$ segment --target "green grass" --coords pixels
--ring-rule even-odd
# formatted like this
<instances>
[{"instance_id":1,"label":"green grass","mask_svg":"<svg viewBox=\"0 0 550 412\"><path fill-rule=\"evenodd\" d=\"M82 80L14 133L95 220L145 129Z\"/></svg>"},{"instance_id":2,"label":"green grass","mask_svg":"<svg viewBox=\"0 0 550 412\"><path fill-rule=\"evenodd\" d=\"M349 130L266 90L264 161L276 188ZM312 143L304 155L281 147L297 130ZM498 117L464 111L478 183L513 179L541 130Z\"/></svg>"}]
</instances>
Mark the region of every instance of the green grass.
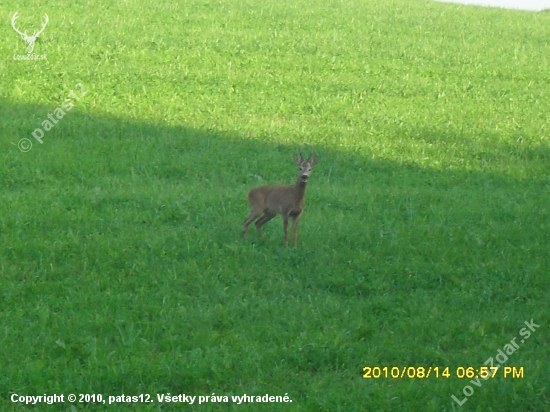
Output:
<instances>
[{"instance_id":1,"label":"green grass","mask_svg":"<svg viewBox=\"0 0 550 412\"><path fill-rule=\"evenodd\" d=\"M550 151L549 147L550 77L550 15L460 6L419 0L333 1L150 1L58 2L26 7L10 0L1 4L0 51L0 185L0 410L103 410L482 411L545 411L550 409L549 346ZM320 158L309 182L298 248L284 248L280 216L265 226L266 239L260 241L252 225L248 241L241 238L242 223L248 214L247 192L257 185L294 182L297 172L291 156L301 146L314 146ZM496 377L477 386L455 376L457 366L480 366L513 339L531 318L541 326L509 357L508 366L524 367L524 379ZM66 394L151 395L155 403L104 405L91 402L27 407L9 400L14 395ZM291 404L158 404L157 394L290 396ZM361 379L363 366L449 366L453 376L424 379ZM46 12L51 21L36 43L35 54L47 54L47 61L13 61L13 54L25 54L25 44L7 22L19 10L18 26L31 32ZM38 143L31 134L80 84L88 91ZM475 392L461 408L450 397L462 399L466 384ZM33 148L24 154L16 146L21 138L30 138Z\"/></svg>"}]
</instances>

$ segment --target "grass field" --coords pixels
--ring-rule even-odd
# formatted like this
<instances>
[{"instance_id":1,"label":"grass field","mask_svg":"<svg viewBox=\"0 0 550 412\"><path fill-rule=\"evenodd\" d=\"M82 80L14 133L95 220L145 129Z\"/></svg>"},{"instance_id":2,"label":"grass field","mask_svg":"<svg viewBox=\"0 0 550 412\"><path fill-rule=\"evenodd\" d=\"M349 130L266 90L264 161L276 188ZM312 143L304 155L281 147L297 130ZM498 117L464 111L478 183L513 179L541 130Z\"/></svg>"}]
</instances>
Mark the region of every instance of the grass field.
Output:
<instances>
[{"instance_id":1,"label":"grass field","mask_svg":"<svg viewBox=\"0 0 550 412\"><path fill-rule=\"evenodd\" d=\"M138 410L143 411L523 411L550 411L550 140L550 13L531 13L460 6L420 0L280 1L49 1L31 6L10 0L0 4L0 146L0 411ZM301 147L314 147L320 159L308 184L298 248L284 248L281 217L265 225L263 242L251 225L248 241L241 238L242 223L248 214L247 191L258 185L294 182L297 172L291 156ZM504 377L503 367L488 381L457 376L499 354L509 357L504 366L523 368L524 378ZM26 54L25 43L9 24L17 10L19 27L31 34L46 12L50 19L33 52L48 59L27 62L13 57ZM11 398L64 393L65 403L27 406ZM231 396L288 396L292 403L233 403ZM108 396L149 394L154 402L108 404ZM157 395L196 395L193 405L159 402ZM69 402L67 394L101 394L106 402ZM380 378L362 379L362 367L387 367ZM432 368L430 378L406 378L423 374L407 366ZM228 402L212 402L212 395L227 396ZM198 396L209 399L198 406Z\"/></svg>"}]
</instances>

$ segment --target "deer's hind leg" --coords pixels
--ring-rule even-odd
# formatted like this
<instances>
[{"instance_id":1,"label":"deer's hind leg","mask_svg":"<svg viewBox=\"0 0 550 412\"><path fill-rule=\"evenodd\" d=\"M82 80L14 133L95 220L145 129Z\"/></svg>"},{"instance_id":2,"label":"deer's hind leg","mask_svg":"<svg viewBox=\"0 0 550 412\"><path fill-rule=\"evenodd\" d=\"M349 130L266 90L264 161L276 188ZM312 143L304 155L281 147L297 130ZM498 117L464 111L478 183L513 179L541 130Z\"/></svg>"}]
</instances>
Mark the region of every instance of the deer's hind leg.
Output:
<instances>
[{"instance_id":1,"label":"deer's hind leg","mask_svg":"<svg viewBox=\"0 0 550 412\"><path fill-rule=\"evenodd\" d=\"M261 218L257 220L255 224L257 228L259 234L263 239L263 234L261 230L261 227L266 223L275 217L276 215L266 210Z\"/></svg>"},{"instance_id":2,"label":"deer's hind leg","mask_svg":"<svg viewBox=\"0 0 550 412\"><path fill-rule=\"evenodd\" d=\"M261 214L262 216L262 211L254 210L252 210L248 218L245 220L242 231L244 238L247 238L247 233L248 227L252 221L256 220Z\"/></svg>"}]
</instances>

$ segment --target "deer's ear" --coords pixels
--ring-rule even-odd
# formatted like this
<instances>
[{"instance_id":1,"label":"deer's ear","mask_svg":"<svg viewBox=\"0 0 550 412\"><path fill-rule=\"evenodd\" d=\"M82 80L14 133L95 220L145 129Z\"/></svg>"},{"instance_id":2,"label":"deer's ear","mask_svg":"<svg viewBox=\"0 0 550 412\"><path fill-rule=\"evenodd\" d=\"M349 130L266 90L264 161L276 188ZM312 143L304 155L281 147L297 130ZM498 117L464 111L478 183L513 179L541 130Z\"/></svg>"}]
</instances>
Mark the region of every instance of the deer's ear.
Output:
<instances>
[{"instance_id":1,"label":"deer's ear","mask_svg":"<svg viewBox=\"0 0 550 412\"><path fill-rule=\"evenodd\" d=\"M296 164L299 166L302 164L303 160L301 156L296 154L293 157Z\"/></svg>"},{"instance_id":2,"label":"deer's ear","mask_svg":"<svg viewBox=\"0 0 550 412\"><path fill-rule=\"evenodd\" d=\"M311 159L310 164L311 168L312 167L316 165L318 161L318 158L319 157L315 156Z\"/></svg>"}]
</instances>

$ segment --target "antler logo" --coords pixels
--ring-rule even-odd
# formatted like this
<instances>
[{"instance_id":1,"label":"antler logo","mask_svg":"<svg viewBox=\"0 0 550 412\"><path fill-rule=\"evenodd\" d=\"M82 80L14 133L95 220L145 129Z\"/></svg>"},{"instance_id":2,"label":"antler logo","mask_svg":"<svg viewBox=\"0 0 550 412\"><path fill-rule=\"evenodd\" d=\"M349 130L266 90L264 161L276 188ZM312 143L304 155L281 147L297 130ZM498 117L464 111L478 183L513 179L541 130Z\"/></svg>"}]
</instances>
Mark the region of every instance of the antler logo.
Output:
<instances>
[{"instance_id":1,"label":"antler logo","mask_svg":"<svg viewBox=\"0 0 550 412\"><path fill-rule=\"evenodd\" d=\"M34 49L35 43L38 37L42 32L45 28L49 20L47 13L44 16L45 21L42 27L39 31L34 32L34 34L30 36L26 32L22 32L17 29L15 25L15 22L18 17L18 11L13 16L11 21L13 29L20 35L21 35L26 44L26 47L29 55L32 53Z\"/></svg>"}]
</instances>

